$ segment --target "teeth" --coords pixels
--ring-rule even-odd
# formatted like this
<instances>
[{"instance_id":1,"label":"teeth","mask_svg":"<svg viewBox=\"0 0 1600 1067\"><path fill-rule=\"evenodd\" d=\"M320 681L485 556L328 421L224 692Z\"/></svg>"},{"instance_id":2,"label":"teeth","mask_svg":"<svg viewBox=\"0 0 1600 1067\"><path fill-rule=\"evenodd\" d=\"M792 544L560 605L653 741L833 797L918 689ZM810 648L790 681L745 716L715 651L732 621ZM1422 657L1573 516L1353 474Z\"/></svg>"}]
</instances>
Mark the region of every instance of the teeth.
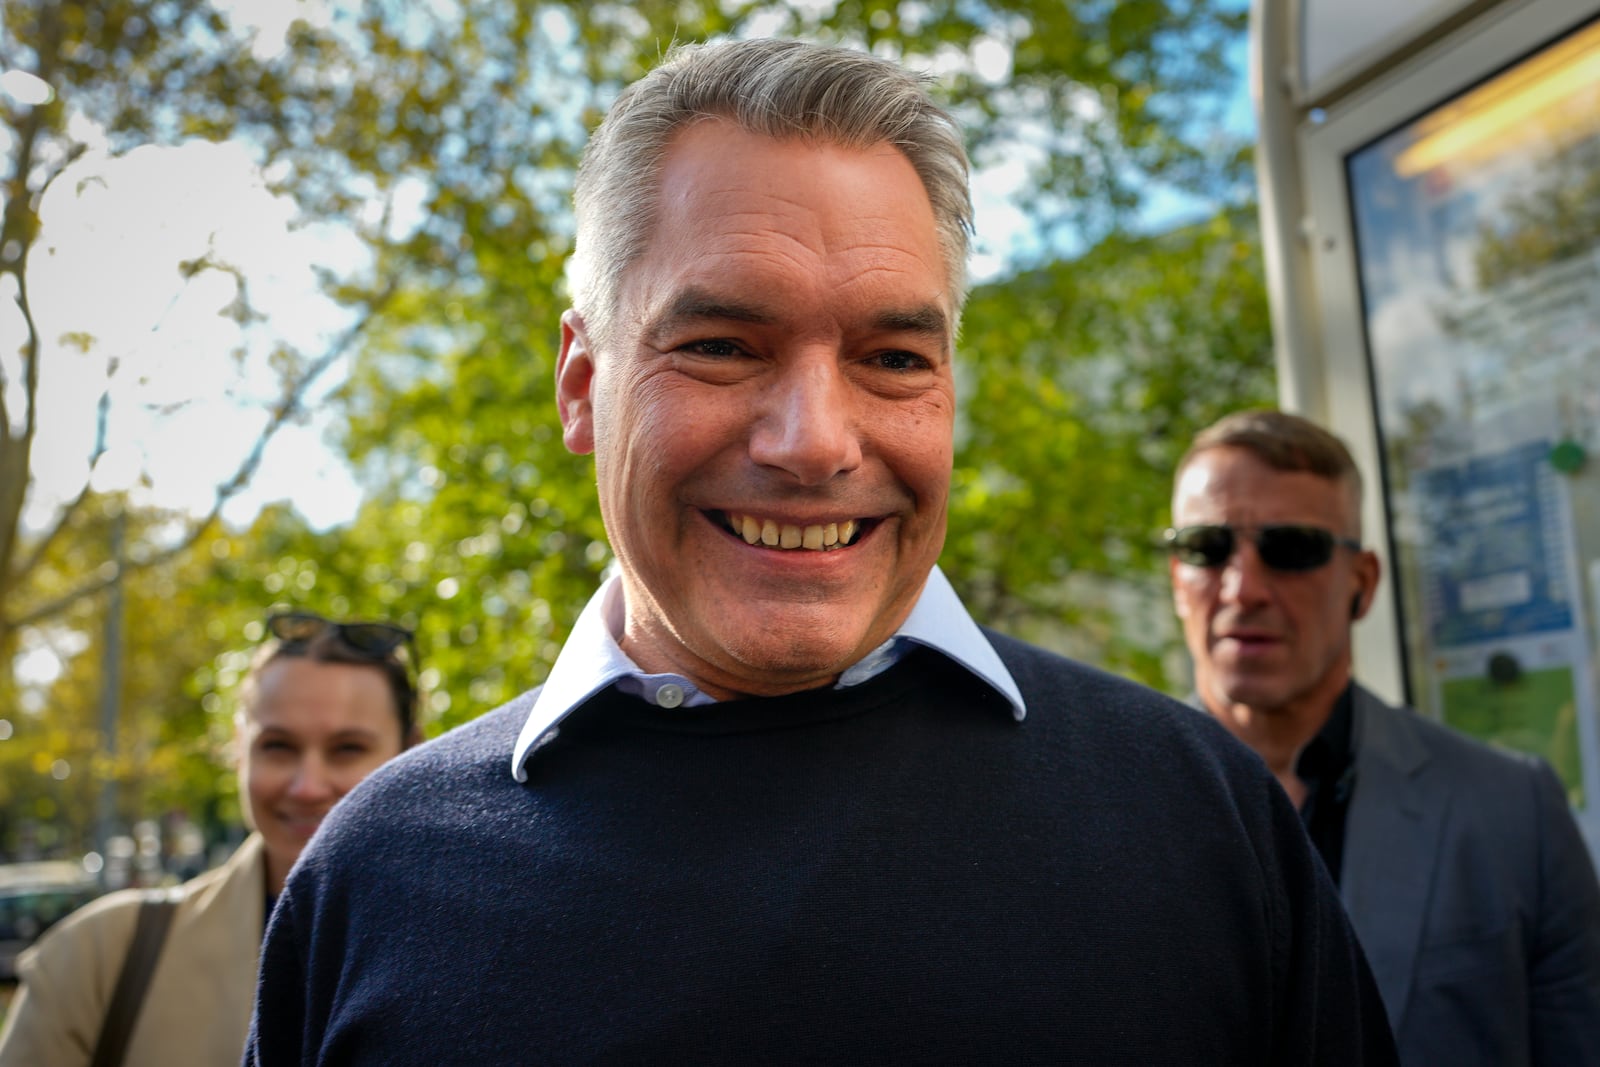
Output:
<instances>
[{"instance_id":1,"label":"teeth","mask_svg":"<svg viewBox=\"0 0 1600 1067\"><path fill-rule=\"evenodd\" d=\"M835 524L801 526L790 524L779 524L769 519L759 519L753 516L728 514L725 520L729 529L752 545L760 544L771 547L820 551L847 546L861 529L857 519Z\"/></svg>"}]
</instances>

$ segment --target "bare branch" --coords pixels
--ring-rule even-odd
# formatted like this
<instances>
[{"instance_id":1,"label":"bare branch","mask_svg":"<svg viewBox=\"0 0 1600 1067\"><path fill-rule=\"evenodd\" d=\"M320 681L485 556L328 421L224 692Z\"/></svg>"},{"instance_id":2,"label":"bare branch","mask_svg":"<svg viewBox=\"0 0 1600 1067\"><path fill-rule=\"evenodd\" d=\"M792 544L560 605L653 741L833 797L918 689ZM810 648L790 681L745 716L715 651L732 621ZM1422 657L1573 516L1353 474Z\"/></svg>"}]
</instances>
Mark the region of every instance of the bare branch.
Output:
<instances>
[{"instance_id":1,"label":"bare branch","mask_svg":"<svg viewBox=\"0 0 1600 1067\"><path fill-rule=\"evenodd\" d=\"M31 456L37 421L38 356L39 346L36 325L31 313L23 271L16 270L17 301L25 322L26 338L23 346L24 410L22 433L14 438L11 434L9 416L0 431L0 589L11 590L15 573L12 563L17 547L19 522L31 468Z\"/></svg>"},{"instance_id":2,"label":"bare branch","mask_svg":"<svg viewBox=\"0 0 1600 1067\"><path fill-rule=\"evenodd\" d=\"M33 546L26 560L14 570L14 582L18 581L40 563L52 544L65 530L92 493L87 481L75 498L62 509L52 526ZM96 433L88 464L91 471L107 450L107 431L111 399L110 394L110 380L115 377L121 361L116 356L108 361L106 390L99 397L97 406ZM237 268L212 263L203 255L192 268L189 263L183 264L182 274L186 287L206 268L220 269L235 276L236 281L242 285L244 281ZM160 329L167 316L179 301L183 293L181 288L172 298L150 329L153 334Z\"/></svg>"},{"instance_id":3,"label":"bare branch","mask_svg":"<svg viewBox=\"0 0 1600 1067\"><path fill-rule=\"evenodd\" d=\"M9 442L12 423L9 408L5 398L6 393L9 387L9 380L4 369L4 365L0 363L0 434ZM30 321L25 308L23 308L25 325ZM19 292L17 299L20 304L23 298ZM26 332L31 336L32 331L30 325Z\"/></svg>"},{"instance_id":4,"label":"bare branch","mask_svg":"<svg viewBox=\"0 0 1600 1067\"><path fill-rule=\"evenodd\" d=\"M50 528L33 546L27 557L15 570L18 580L38 566L52 544L67 527L91 494L90 483L86 480L76 497L63 508ZM107 373L107 387L100 396L97 405L96 431L94 444L89 458L89 468L91 472L101 457L105 454L110 407L110 379L115 376L120 362L114 358L109 365Z\"/></svg>"},{"instance_id":5,"label":"bare branch","mask_svg":"<svg viewBox=\"0 0 1600 1067\"><path fill-rule=\"evenodd\" d=\"M37 205L45 189L84 149L76 144L58 167L48 173L37 191L28 187L40 138L45 135L45 109L35 105L15 130L12 174L7 176L4 207L0 214L0 272L14 275L17 288L15 299L24 321L25 339L22 349L23 409L21 433L13 437L11 411L0 401L0 593L9 594L19 574L12 565L18 546L20 518L26 495L38 417L37 402L40 350L39 338L28 295L26 265L38 231ZM61 43L62 23L54 7L47 5L41 10L38 77L50 83ZM0 397L8 383L0 378Z\"/></svg>"},{"instance_id":6,"label":"bare branch","mask_svg":"<svg viewBox=\"0 0 1600 1067\"><path fill-rule=\"evenodd\" d=\"M24 272L19 270L17 277L17 303L25 320L26 338L24 349L24 393L25 401L22 440L30 443L36 434L38 413L37 393L40 374L39 359L40 346L36 323L32 315Z\"/></svg>"},{"instance_id":7,"label":"bare branch","mask_svg":"<svg viewBox=\"0 0 1600 1067\"><path fill-rule=\"evenodd\" d=\"M190 549L218 519L224 506L247 485L259 466L266 447L275 434L300 410L306 394L315 381L353 346L396 291L397 283L392 280L384 289L370 299L361 315L293 384L272 413L249 453L231 477L217 487L212 508L204 517L194 521L180 540L152 555L135 560L114 561L108 572L20 615L8 618L0 614L0 633L35 625L64 611L79 600L101 593L127 573L159 565L175 558Z\"/></svg>"},{"instance_id":8,"label":"bare branch","mask_svg":"<svg viewBox=\"0 0 1600 1067\"><path fill-rule=\"evenodd\" d=\"M79 159L84 155L88 147L87 143L74 141L61 162L48 171L36 194L36 199L42 201L43 196L59 177Z\"/></svg>"},{"instance_id":9,"label":"bare branch","mask_svg":"<svg viewBox=\"0 0 1600 1067\"><path fill-rule=\"evenodd\" d=\"M21 246L15 264L8 268L15 275L18 289L15 299L24 319L26 334L23 357L25 381L25 424L23 437L31 440L36 424L36 396L38 377L39 340L26 287L26 269L34 239L30 238L19 242ZM60 175L82 156L88 147L85 143L75 142L61 163L50 170L36 191L28 194L28 201L36 203L42 201L44 194ZM9 433L11 422L4 400L5 376L0 370L0 430ZM14 239L9 231L17 226L7 219L7 239ZM25 189L26 175L18 175L18 182ZM24 154L31 160L32 150Z\"/></svg>"}]
</instances>

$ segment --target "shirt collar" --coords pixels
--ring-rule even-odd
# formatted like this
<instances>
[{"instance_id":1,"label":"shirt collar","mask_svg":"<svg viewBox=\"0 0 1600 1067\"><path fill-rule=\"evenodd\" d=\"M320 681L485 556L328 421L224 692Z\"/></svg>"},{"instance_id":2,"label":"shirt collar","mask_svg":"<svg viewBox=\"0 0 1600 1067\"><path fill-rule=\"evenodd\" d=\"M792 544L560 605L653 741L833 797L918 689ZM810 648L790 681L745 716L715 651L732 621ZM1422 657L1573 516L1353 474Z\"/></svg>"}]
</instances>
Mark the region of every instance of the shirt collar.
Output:
<instances>
[{"instance_id":1,"label":"shirt collar","mask_svg":"<svg viewBox=\"0 0 1600 1067\"><path fill-rule=\"evenodd\" d=\"M636 679L640 688L653 688L655 680L669 677L645 675L619 646L614 634L620 632L624 615L624 601L620 577L614 576L601 585L580 614L524 724L513 750L512 771L519 782L526 779L525 763L530 754L556 737L560 723L593 695L622 679ZM1027 712L1020 690L989 641L971 617L941 570L935 565L911 612L893 638L843 674L838 686L856 685L880 672L896 659L894 648L910 641L937 651L969 671L1006 698L1019 722ZM689 706L712 702L685 680L673 676L672 681L685 689L683 704Z\"/></svg>"}]
</instances>

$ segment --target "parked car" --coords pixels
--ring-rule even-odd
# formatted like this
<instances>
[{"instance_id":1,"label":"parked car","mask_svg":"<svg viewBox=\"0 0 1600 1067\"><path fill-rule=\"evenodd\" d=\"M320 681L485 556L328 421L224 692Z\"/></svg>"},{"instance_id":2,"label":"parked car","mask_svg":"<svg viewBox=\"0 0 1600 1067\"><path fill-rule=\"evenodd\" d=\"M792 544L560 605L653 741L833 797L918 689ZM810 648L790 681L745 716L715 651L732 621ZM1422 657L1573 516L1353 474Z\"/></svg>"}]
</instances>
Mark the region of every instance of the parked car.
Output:
<instances>
[{"instance_id":1,"label":"parked car","mask_svg":"<svg viewBox=\"0 0 1600 1067\"><path fill-rule=\"evenodd\" d=\"M0 865L0 982L11 983L17 980L15 968L16 957L49 927L103 892L95 878L87 873L80 864L69 861L39 861Z\"/></svg>"}]
</instances>

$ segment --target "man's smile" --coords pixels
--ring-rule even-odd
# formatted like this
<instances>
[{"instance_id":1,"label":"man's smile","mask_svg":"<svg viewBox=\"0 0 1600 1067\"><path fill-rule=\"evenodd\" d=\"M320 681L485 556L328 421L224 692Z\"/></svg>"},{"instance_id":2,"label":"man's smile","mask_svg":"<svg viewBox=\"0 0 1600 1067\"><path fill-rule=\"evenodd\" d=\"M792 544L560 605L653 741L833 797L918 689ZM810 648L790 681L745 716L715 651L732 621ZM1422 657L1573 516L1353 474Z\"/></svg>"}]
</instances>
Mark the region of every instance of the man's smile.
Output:
<instances>
[{"instance_id":1,"label":"man's smile","mask_svg":"<svg viewBox=\"0 0 1600 1067\"><path fill-rule=\"evenodd\" d=\"M780 522L776 520L743 513L715 512L714 517L728 530L749 544L782 549L798 549L816 551L827 551L848 546L853 543L871 520L850 519L845 521L803 525Z\"/></svg>"}]
</instances>

